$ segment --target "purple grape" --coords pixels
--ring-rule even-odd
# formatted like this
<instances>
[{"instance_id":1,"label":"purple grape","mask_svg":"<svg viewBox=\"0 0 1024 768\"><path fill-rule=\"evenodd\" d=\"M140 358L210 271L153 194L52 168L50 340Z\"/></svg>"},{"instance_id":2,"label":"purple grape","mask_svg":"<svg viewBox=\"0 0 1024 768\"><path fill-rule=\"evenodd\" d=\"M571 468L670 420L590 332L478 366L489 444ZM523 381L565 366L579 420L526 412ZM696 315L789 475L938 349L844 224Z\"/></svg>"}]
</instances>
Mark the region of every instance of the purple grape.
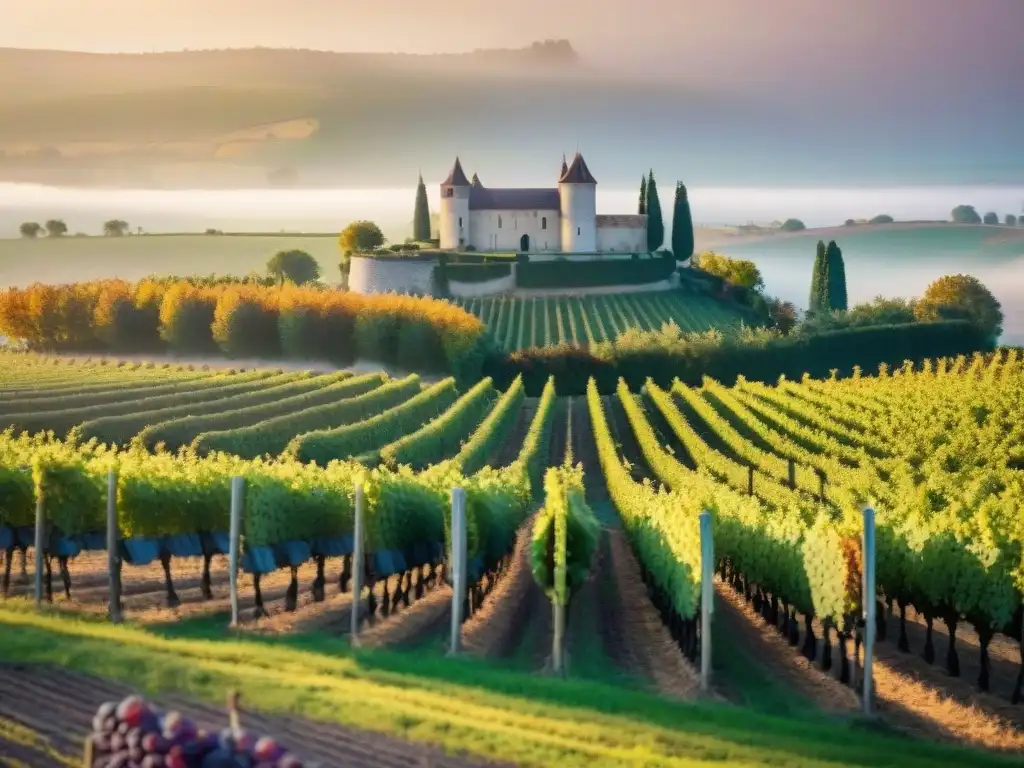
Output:
<instances>
[{"instance_id":1,"label":"purple grape","mask_svg":"<svg viewBox=\"0 0 1024 768\"><path fill-rule=\"evenodd\" d=\"M104 733L95 733L90 736L92 742L94 753L101 754L111 752L111 739L110 734Z\"/></svg>"},{"instance_id":2,"label":"purple grape","mask_svg":"<svg viewBox=\"0 0 1024 768\"><path fill-rule=\"evenodd\" d=\"M110 749L112 753L117 754L126 749L126 744L124 735L119 732L114 732L110 738Z\"/></svg>"}]
</instances>

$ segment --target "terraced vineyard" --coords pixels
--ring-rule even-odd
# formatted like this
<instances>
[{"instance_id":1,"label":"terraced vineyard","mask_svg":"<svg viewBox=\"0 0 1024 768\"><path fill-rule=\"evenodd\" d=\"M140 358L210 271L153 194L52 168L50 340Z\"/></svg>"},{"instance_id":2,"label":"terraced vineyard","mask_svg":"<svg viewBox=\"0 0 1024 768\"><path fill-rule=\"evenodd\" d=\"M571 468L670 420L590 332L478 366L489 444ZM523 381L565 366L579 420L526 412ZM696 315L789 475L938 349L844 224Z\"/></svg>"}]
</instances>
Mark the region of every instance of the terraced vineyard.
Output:
<instances>
[{"instance_id":1,"label":"terraced vineyard","mask_svg":"<svg viewBox=\"0 0 1024 768\"><path fill-rule=\"evenodd\" d=\"M225 621L229 575L225 560L232 476L244 476L242 632L345 634L358 611L365 645L414 650L417 658L439 658L445 647L452 595L447 583L451 487L466 489L468 592L461 640L469 651L527 673L551 667L553 626L549 597L560 605L569 676L686 699L696 698L700 556L698 512L712 511L717 563L715 694L760 712L808 716L855 711L863 603L879 600L875 688L883 718L914 733L1002 749L1024 749L1021 625L1024 553L1024 363L1014 351L841 380L656 387L602 397L593 384L585 398L558 398L552 380L540 398L527 398L520 380L501 393L488 378L460 392L450 379L426 385L417 377L241 371L65 362L11 354L0 373L0 470L0 550L4 557L3 591L12 598L30 594L37 500L49 526L44 552L46 596L62 611L105 613L109 582L105 532L109 471L115 469L122 611L138 625ZM865 597L859 587L861 507L870 502L877 508L877 594ZM362 595L351 591L356 484L365 490L367 561ZM530 762L546 742L523 729L521 757ZM569 458L581 468L550 473L545 495L544 472ZM64 587L53 591L54 559Z\"/></svg>"},{"instance_id":2,"label":"terraced vineyard","mask_svg":"<svg viewBox=\"0 0 1024 768\"><path fill-rule=\"evenodd\" d=\"M461 306L481 319L502 347L508 351L562 344L577 346L612 340L629 329L658 330L666 323L673 322L684 331L705 331L711 328L725 330L739 325L742 317L736 310L710 297L673 292L520 298L502 296L458 300Z\"/></svg>"}]
</instances>

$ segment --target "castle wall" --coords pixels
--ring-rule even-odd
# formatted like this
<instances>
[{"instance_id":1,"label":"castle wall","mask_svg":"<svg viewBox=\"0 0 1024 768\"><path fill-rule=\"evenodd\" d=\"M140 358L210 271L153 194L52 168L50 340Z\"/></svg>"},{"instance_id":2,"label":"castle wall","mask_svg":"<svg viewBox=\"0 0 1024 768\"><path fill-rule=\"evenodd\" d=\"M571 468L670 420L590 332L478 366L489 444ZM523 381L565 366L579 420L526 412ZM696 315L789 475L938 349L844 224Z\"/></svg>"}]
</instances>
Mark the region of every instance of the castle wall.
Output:
<instances>
[{"instance_id":1,"label":"castle wall","mask_svg":"<svg viewBox=\"0 0 1024 768\"><path fill-rule=\"evenodd\" d=\"M437 260L417 261L401 259L377 259L353 256L351 260L349 278L349 290L361 294L396 292L429 295L432 290L432 273Z\"/></svg>"},{"instance_id":2,"label":"castle wall","mask_svg":"<svg viewBox=\"0 0 1024 768\"><path fill-rule=\"evenodd\" d=\"M478 210L470 212L469 242L479 251L519 252L522 235L528 235L530 240L529 252L556 252L561 250L561 235L560 212L556 210ZM500 216L501 226L498 226Z\"/></svg>"},{"instance_id":3,"label":"castle wall","mask_svg":"<svg viewBox=\"0 0 1024 768\"><path fill-rule=\"evenodd\" d=\"M647 253L647 237L646 226L642 227L597 227L597 250L604 253Z\"/></svg>"},{"instance_id":4,"label":"castle wall","mask_svg":"<svg viewBox=\"0 0 1024 768\"><path fill-rule=\"evenodd\" d=\"M513 264L509 275L489 281L475 283L459 282L449 280L449 292L453 297L465 298L480 297L510 292L516 289L516 265Z\"/></svg>"}]
</instances>

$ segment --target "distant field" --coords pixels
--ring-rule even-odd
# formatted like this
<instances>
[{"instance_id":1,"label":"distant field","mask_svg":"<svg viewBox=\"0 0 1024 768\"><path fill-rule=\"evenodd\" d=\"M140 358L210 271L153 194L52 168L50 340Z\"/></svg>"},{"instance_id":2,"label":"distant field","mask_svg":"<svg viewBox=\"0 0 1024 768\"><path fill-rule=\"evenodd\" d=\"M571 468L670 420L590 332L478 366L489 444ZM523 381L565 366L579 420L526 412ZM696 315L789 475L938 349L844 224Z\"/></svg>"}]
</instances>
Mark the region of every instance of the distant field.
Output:
<instances>
[{"instance_id":1,"label":"distant field","mask_svg":"<svg viewBox=\"0 0 1024 768\"><path fill-rule=\"evenodd\" d=\"M61 283L109 277L135 280L154 274L203 275L212 273L244 275L253 270L264 272L267 260L278 251L296 249L308 252L319 262L322 273L328 281L337 281L339 256L336 235L256 235L136 235L117 238L103 237L67 237L59 239L0 239L0 286L24 286L36 281Z\"/></svg>"},{"instance_id":2,"label":"distant field","mask_svg":"<svg viewBox=\"0 0 1024 768\"><path fill-rule=\"evenodd\" d=\"M837 227L791 235L787 234L717 243L714 248L717 252L754 261L762 272L768 293L793 302L799 307L806 308L817 239L835 239L843 250L849 297L853 303L870 300L877 295L911 297L920 296L932 281L943 275L965 273L973 275L986 284L1000 302L1005 317L1003 343L1024 344L1024 228L943 224L919 225L898 224L873 226Z\"/></svg>"},{"instance_id":3,"label":"distant field","mask_svg":"<svg viewBox=\"0 0 1024 768\"><path fill-rule=\"evenodd\" d=\"M674 322L684 331L705 331L711 328L726 330L738 326L742 318L740 312L730 305L708 297L674 292L653 292L598 295L531 298L500 297L468 299L458 303L482 319L504 350L515 351L537 346L567 345L580 346L613 339L628 329L659 330L665 323Z\"/></svg>"}]
</instances>

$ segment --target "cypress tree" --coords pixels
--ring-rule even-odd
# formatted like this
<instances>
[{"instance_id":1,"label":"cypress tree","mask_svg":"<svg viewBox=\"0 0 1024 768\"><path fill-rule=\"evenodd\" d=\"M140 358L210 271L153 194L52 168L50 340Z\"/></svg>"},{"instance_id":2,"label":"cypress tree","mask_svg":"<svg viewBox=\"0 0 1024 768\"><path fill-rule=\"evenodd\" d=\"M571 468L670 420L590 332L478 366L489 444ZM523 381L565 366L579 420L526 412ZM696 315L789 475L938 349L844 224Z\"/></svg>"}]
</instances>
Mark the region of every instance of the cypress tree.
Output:
<instances>
[{"instance_id":1,"label":"cypress tree","mask_svg":"<svg viewBox=\"0 0 1024 768\"><path fill-rule=\"evenodd\" d=\"M648 251L654 252L664 244L664 229L663 216L653 171L651 169L646 189L646 196L648 247Z\"/></svg>"},{"instance_id":2,"label":"cypress tree","mask_svg":"<svg viewBox=\"0 0 1024 768\"><path fill-rule=\"evenodd\" d=\"M813 314L828 310L825 304L827 285L827 266L826 247L824 242L819 239L816 249L816 255L813 268L808 308L808 312Z\"/></svg>"},{"instance_id":3,"label":"cypress tree","mask_svg":"<svg viewBox=\"0 0 1024 768\"><path fill-rule=\"evenodd\" d=\"M694 237L692 217L685 185L681 182L677 182L673 210L673 227L671 241L673 253L677 261L682 261L691 257L694 250Z\"/></svg>"},{"instance_id":4,"label":"cypress tree","mask_svg":"<svg viewBox=\"0 0 1024 768\"><path fill-rule=\"evenodd\" d=\"M846 311L848 307L848 302L845 273L845 267L841 250L835 241L830 241L827 247L826 255L827 275L827 300L829 309L833 311Z\"/></svg>"},{"instance_id":5,"label":"cypress tree","mask_svg":"<svg viewBox=\"0 0 1024 768\"><path fill-rule=\"evenodd\" d=\"M420 176L416 194L413 224L413 239L418 242L425 242L429 240L431 235L429 205L425 185L421 174Z\"/></svg>"},{"instance_id":6,"label":"cypress tree","mask_svg":"<svg viewBox=\"0 0 1024 768\"><path fill-rule=\"evenodd\" d=\"M639 197L638 214L642 215L647 213L647 176L642 176Z\"/></svg>"}]
</instances>

